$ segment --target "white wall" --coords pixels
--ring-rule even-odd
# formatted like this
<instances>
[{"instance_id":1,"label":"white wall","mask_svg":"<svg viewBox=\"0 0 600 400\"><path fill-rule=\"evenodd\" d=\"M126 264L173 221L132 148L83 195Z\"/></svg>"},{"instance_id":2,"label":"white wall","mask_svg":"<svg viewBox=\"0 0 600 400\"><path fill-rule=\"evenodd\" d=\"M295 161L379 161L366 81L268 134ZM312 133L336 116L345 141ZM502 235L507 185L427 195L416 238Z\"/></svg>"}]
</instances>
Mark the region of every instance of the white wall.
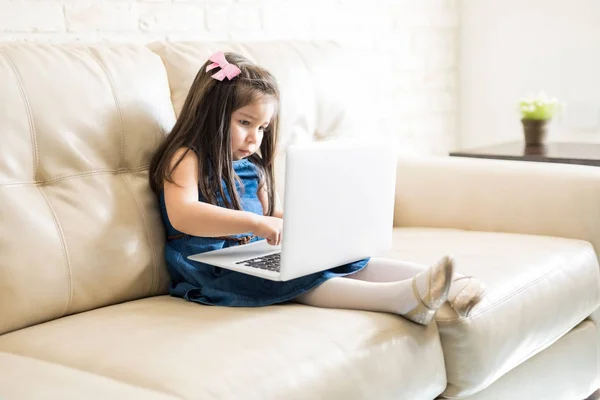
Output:
<instances>
[{"instance_id":1,"label":"white wall","mask_svg":"<svg viewBox=\"0 0 600 400\"><path fill-rule=\"evenodd\" d=\"M542 90L567 102L567 107L562 117L552 121L550 141L600 141L600 0L463 0L460 5L459 61L459 98L460 118L458 144L462 147L471 147L512 140L523 140L519 114L515 111L517 99L529 93Z\"/></svg>"},{"instance_id":2,"label":"white wall","mask_svg":"<svg viewBox=\"0 0 600 400\"><path fill-rule=\"evenodd\" d=\"M368 65L375 96L365 99L365 117L374 135L394 136L403 144L406 152L441 153L454 144L457 123L456 72L456 55L458 6L456 0L0 0L0 41L136 41L145 42L159 39L174 40L274 40L278 39L333 40L352 43L360 49L351 68Z\"/></svg>"}]
</instances>

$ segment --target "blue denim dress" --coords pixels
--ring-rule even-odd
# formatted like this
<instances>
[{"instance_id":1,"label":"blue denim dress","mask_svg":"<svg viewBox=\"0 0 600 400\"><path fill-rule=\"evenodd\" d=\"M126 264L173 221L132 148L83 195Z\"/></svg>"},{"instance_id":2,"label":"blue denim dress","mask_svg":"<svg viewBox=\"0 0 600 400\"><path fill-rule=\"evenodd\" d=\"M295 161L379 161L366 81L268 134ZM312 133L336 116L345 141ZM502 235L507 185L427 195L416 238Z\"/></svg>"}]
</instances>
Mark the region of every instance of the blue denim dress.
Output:
<instances>
[{"instance_id":1,"label":"blue denim dress","mask_svg":"<svg viewBox=\"0 0 600 400\"><path fill-rule=\"evenodd\" d=\"M170 294L194 302L213 305L246 307L271 305L288 301L314 288L331 278L355 273L365 267L369 258L284 282L272 281L193 261L186 258L190 255L231 246L238 245L236 240L192 236L181 233L174 228L168 219L163 192L159 198L162 219L166 229L167 239L165 250L166 261L171 278ZM242 191L237 185L243 209L263 216L263 209L258 197L259 176L257 168L250 160L242 159L233 163L234 170L241 180L244 187ZM232 236L241 237L252 235L248 233ZM250 242L263 239L255 236ZM205 201L200 193L199 201Z\"/></svg>"}]
</instances>

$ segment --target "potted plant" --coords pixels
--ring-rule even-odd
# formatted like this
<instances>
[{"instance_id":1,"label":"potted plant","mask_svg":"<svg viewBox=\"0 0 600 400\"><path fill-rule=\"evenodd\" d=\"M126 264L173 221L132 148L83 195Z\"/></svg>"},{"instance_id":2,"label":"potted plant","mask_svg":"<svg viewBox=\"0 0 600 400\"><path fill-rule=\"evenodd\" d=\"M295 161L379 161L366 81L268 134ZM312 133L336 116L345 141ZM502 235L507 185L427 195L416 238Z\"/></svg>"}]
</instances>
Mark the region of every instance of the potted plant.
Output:
<instances>
[{"instance_id":1,"label":"potted plant","mask_svg":"<svg viewBox=\"0 0 600 400\"><path fill-rule=\"evenodd\" d=\"M562 109L563 105L555 98L548 98L544 92L540 92L537 96L531 96L521 99L519 103L519 109L522 117L521 121L524 129L525 142L527 146L539 146L544 144L546 140L549 121Z\"/></svg>"}]
</instances>

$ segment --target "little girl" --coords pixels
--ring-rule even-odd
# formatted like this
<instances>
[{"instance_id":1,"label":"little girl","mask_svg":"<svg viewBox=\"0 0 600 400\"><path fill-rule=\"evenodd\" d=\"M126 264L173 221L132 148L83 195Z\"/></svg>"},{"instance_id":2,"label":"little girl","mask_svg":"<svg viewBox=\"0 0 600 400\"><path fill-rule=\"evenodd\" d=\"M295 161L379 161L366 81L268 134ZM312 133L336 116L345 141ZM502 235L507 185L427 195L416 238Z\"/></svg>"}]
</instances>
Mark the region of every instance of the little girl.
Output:
<instances>
[{"instance_id":1,"label":"little girl","mask_svg":"<svg viewBox=\"0 0 600 400\"><path fill-rule=\"evenodd\" d=\"M285 282L272 281L188 260L189 255L265 239L272 245L280 244L283 218L280 202L275 190L274 161L278 140L280 96L275 78L267 71L238 54L217 52L203 65L194 80L175 126L155 153L150 166L150 183L158 198L167 236L165 255L171 279L170 294L203 304L229 306L263 306L292 301L318 307L341 308L395 313L419 324L429 325L440 306L447 300L452 281L453 265L450 258L445 257L429 268L386 259L365 259ZM462 303L462 312L472 306L472 296Z\"/></svg>"}]
</instances>

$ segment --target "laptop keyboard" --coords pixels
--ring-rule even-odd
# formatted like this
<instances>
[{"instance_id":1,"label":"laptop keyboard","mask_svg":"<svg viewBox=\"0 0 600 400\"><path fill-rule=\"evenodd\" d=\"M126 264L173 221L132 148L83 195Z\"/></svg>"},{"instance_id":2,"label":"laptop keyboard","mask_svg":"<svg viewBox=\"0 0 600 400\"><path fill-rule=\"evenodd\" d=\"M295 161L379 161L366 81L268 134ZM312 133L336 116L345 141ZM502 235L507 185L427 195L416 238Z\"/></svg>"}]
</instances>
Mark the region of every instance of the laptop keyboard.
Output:
<instances>
[{"instance_id":1,"label":"laptop keyboard","mask_svg":"<svg viewBox=\"0 0 600 400\"><path fill-rule=\"evenodd\" d=\"M280 253L276 253L267 256L257 257L250 259L237 262L235 264L241 264L245 266L257 268L276 272L280 271Z\"/></svg>"}]
</instances>

